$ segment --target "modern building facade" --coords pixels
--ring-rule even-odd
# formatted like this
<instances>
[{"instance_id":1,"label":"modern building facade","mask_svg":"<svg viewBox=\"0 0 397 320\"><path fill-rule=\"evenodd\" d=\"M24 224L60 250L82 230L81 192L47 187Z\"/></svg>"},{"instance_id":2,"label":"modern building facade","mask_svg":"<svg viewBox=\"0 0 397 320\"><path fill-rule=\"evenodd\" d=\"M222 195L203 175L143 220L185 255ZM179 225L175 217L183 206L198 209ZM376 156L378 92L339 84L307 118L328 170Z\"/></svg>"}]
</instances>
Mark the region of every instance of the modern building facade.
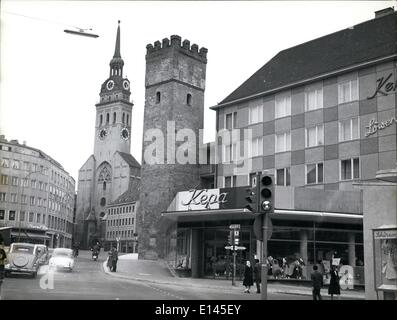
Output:
<instances>
[{"instance_id":1,"label":"modern building facade","mask_svg":"<svg viewBox=\"0 0 397 320\"><path fill-rule=\"evenodd\" d=\"M75 200L75 181L64 169L60 164L42 151L24 144L19 144L17 140L8 141L1 135L0 140L0 227L12 227L11 234L11 241L39 243L43 243L50 247L70 247L72 243L73 225L73 211Z\"/></svg>"},{"instance_id":2,"label":"modern building facade","mask_svg":"<svg viewBox=\"0 0 397 320\"><path fill-rule=\"evenodd\" d=\"M341 258L341 263L353 267L355 284L364 284L363 193L356 184L362 181L376 181L376 173L380 170L394 169L396 165L396 49L395 42L396 14L392 8L376 12L376 18L282 51L268 62L220 103L212 108L217 114L217 141L216 190L206 190L209 197L225 188L241 187L251 185L253 176L258 172L274 174L276 186L275 212L272 216L272 234L268 245L270 256L291 261L301 257L306 264L305 271L310 272L312 263L327 263L335 256ZM208 208L193 215L191 209L172 206L163 213L177 223L177 237L170 235L170 242L177 243L177 252L190 258L192 276L203 276L212 274L211 259L215 258L220 264L230 260L230 250L225 249L230 224L241 224L240 242L246 249L238 253L240 262L260 254L260 243L256 241L252 228L253 220L241 206L225 212Z\"/></svg>"},{"instance_id":3,"label":"modern building facade","mask_svg":"<svg viewBox=\"0 0 397 320\"><path fill-rule=\"evenodd\" d=\"M130 101L130 84L127 78L123 77L123 69L124 63L120 53L120 25L118 25L114 55L110 62L109 76L102 85L99 96L100 100L96 105L94 152L84 164L79 171L76 213L77 227L76 240L82 248L91 247L95 242L105 242L106 222L106 206L128 190L131 178L140 177L140 165L130 153L131 143L130 133L132 120L131 115L133 105Z\"/></svg>"},{"instance_id":4,"label":"modern building facade","mask_svg":"<svg viewBox=\"0 0 397 320\"><path fill-rule=\"evenodd\" d=\"M105 250L110 250L114 245L118 250L119 252L132 253L137 253L138 237L136 226L136 215L139 205L139 190L141 182L139 178L132 178L130 181L130 185L127 191L114 201L107 206L106 225L106 237L104 246Z\"/></svg>"}]
</instances>

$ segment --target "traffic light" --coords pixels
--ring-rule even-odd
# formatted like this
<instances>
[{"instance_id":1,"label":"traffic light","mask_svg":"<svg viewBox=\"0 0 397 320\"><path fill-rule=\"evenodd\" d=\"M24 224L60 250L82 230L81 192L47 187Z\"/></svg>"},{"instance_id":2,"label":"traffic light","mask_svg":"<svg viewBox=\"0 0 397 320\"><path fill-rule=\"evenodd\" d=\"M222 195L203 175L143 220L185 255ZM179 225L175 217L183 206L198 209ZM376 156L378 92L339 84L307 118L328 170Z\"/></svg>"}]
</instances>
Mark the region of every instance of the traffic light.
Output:
<instances>
[{"instance_id":1,"label":"traffic light","mask_svg":"<svg viewBox=\"0 0 397 320\"><path fill-rule=\"evenodd\" d=\"M258 211L258 197L257 195L258 191L257 182L258 176L257 176L253 179L251 187L247 188L246 190L247 194L245 198L247 204L246 204L245 208L254 213Z\"/></svg>"},{"instance_id":2,"label":"traffic light","mask_svg":"<svg viewBox=\"0 0 397 320\"><path fill-rule=\"evenodd\" d=\"M240 231L236 230L234 232L234 245L238 246L239 244L239 232Z\"/></svg>"},{"instance_id":3,"label":"traffic light","mask_svg":"<svg viewBox=\"0 0 397 320\"><path fill-rule=\"evenodd\" d=\"M259 212L262 213L269 213L273 212L274 208L274 179L272 175L261 175L259 189L260 189L259 196L260 200L259 201Z\"/></svg>"},{"instance_id":4,"label":"traffic light","mask_svg":"<svg viewBox=\"0 0 397 320\"><path fill-rule=\"evenodd\" d=\"M234 231L230 231L228 237L228 243L229 245L233 245L233 243Z\"/></svg>"}]
</instances>

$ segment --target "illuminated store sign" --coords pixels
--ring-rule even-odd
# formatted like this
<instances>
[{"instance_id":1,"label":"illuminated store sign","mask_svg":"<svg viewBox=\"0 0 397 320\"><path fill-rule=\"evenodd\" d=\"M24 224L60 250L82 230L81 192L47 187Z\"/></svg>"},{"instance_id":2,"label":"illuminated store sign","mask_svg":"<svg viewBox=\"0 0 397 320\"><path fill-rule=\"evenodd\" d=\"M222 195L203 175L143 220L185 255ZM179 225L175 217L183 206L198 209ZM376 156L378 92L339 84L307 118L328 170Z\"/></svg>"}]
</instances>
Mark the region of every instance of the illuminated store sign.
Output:
<instances>
[{"instance_id":1,"label":"illuminated store sign","mask_svg":"<svg viewBox=\"0 0 397 320\"><path fill-rule=\"evenodd\" d=\"M375 134L378 130L382 130L390 126L394 123L396 123L396 117L393 117L385 121L378 123L379 122L372 118L367 127L367 131L365 134L366 137L371 136L369 135Z\"/></svg>"},{"instance_id":2,"label":"illuminated store sign","mask_svg":"<svg viewBox=\"0 0 397 320\"><path fill-rule=\"evenodd\" d=\"M368 99L372 99L377 96L378 93L386 96L387 95L391 92L393 92L395 91L397 86L397 82L391 81L392 80L391 78L393 74L394 73L390 73L387 77L382 77L376 80L378 84L374 94L371 96L366 98Z\"/></svg>"}]
</instances>

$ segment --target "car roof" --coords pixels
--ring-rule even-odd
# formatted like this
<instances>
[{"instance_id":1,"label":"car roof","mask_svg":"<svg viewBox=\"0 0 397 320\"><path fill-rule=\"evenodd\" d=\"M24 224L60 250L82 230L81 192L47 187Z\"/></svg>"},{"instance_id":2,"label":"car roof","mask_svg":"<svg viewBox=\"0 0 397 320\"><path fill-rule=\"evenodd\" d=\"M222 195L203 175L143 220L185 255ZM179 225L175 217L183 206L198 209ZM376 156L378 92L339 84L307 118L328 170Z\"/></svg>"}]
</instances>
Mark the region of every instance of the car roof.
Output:
<instances>
[{"instance_id":1,"label":"car roof","mask_svg":"<svg viewBox=\"0 0 397 320\"><path fill-rule=\"evenodd\" d=\"M32 247L36 246L36 244L28 243L13 243L10 245L14 246L15 245L28 246L32 246Z\"/></svg>"},{"instance_id":2,"label":"car roof","mask_svg":"<svg viewBox=\"0 0 397 320\"><path fill-rule=\"evenodd\" d=\"M72 249L68 248L54 248L54 251L68 251L73 252Z\"/></svg>"}]
</instances>

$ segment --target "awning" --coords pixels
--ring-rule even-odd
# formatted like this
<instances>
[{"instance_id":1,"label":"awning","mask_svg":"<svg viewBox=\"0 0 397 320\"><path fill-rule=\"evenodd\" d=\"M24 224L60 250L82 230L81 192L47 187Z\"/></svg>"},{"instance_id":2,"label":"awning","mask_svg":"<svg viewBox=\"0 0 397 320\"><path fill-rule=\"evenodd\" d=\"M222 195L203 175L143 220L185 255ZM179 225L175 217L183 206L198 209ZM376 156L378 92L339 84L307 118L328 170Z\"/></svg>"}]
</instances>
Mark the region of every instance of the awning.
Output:
<instances>
[{"instance_id":1,"label":"awning","mask_svg":"<svg viewBox=\"0 0 397 320\"><path fill-rule=\"evenodd\" d=\"M162 212L161 216L172 221L183 222L206 221L232 220L253 220L257 215L246 209L221 209L217 210L200 210L182 211Z\"/></svg>"},{"instance_id":2,"label":"awning","mask_svg":"<svg viewBox=\"0 0 397 320\"><path fill-rule=\"evenodd\" d=\"M38 239L45 240L50 239L50 237L46 235L42 234L38 234L26 232L20 232L22 233L16 232L11 232L11 236L17 237L21 236L21 238L27 238Z\"/></svg>"},{"instance_id":3,"label":"awning","mask_svg":"<svg viewBox=\"0 0 397 320\"><path fill-rule=\"evenodd\" d=\"M246 209L221 209L219 210L201 210L183 211L163 212L161 216L169 220L180 222L210 221L231 220L253 220L259 213L253 213ZM358 214L351 214L332 212L301 211L295 210L286 210L276 209L274 213L270 215L273 220L285 220L304 221L327 222L338 223L363 224L363 216Z\"/></svg>"}]
</instances>

